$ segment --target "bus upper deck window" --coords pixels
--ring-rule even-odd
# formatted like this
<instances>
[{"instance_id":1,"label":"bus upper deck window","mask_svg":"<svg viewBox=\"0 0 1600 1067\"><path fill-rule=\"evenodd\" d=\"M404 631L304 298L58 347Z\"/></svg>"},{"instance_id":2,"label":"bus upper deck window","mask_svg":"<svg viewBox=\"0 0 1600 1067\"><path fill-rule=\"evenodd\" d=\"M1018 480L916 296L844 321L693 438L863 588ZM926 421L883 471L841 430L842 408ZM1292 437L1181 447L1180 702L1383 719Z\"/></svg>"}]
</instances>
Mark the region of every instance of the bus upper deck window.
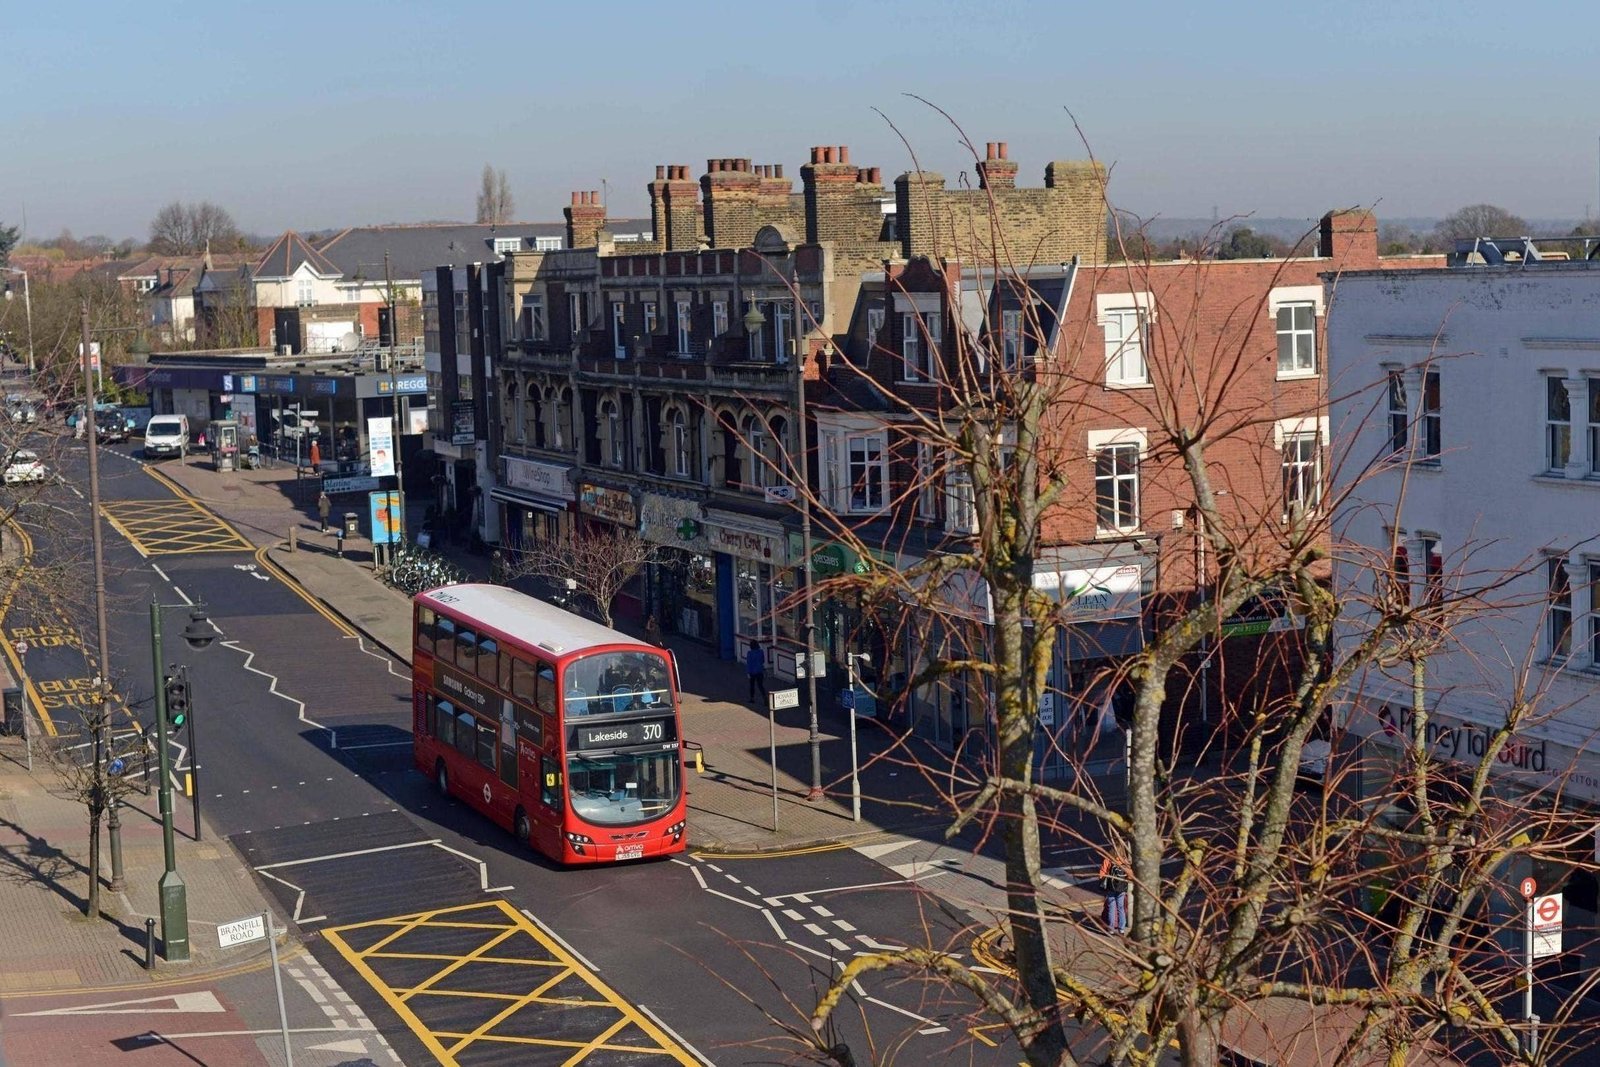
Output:
<instances>
[{"instance_id":1,"label":"bus upper deck window","mask_svg":"<svg viewBox=\"0 0 1600 1067\"><path fill-rule=\"evenodd\" d=\"M454 641L457 627L454 622L447 618L440 616L436 618L435 656L441 661L447 663L454 663Z\"/></svg>"},{"instance_id":2,"label":"bus upper deck window","mask_svg":"<svg viewBox=\"0 0 1600 1067\"><path fill-rule=\"evenodd\" d=\"M477 652L477 662L476 673L479 678L491 684L498 684L498 668L499 652L497 643L491 638L485 637L480 640Z\"/></svg>"},{"instance_id":3,"label":"bus upper deck window","mask_svg":"<svg viewBox=\"0 0 1600 1067\"><path fill-rule=\"evenodd\" d=\"M436 616L431 609L419 606L417 614L416 637L416 645L419 650L432 654L435 646L435 638Z\"/></svg>"},{"instance_id":4,"label":"bus upper deck window","mask_svg":"<svg viewBox=\"0 0 1600 1067\"><path fill-rule=\"evenodd\" d=\"M476 634L463 630L457 633L455 643L456 651L455 662L457 666L470 673L475 673L477 642Z\"/></svg>"},{"instance_id":5,"label":"bus upper deck window","mask_svg":"<svg viewBox=\"0 0 1600 1067\"><path fill-rule=\"evenodd\" d=\"M535 693L535 666L520 658L512 658L511 663L511 684L510 689L514 697L525 700L533 701Z\"/></svg>"}]
</instances>

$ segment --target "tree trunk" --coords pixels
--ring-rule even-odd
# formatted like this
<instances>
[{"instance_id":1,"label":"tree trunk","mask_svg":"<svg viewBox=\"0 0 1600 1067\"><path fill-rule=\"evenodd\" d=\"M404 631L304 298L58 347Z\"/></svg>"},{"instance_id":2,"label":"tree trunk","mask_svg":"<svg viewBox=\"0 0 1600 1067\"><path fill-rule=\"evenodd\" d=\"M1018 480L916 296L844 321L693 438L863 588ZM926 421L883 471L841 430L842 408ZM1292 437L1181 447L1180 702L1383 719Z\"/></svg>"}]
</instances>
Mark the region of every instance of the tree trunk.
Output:
<instances>
[{"instance_id":1,"label":"tree trunk","mask_svg":"<svg viewBox=\"0 0 1600 1067\"><path fill-rule=\"evenodd\" d=\"M100 827L102 811L98 804L91 804L89 812L90 818L90 830L88 870L89 881L86 906L86 916L90 919L98 919L100 915Z\"/></svg>"}]
</instances>

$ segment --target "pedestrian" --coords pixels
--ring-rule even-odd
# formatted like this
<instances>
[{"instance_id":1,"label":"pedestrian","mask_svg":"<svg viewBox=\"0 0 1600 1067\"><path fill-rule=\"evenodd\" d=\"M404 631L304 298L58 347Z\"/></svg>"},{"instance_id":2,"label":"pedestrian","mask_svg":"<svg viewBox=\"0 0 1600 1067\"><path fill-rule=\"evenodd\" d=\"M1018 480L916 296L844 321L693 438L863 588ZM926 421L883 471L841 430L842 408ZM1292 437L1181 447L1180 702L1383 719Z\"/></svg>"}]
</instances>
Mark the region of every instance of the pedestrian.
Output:
<instances>
[{"instance_id":1,"label":"pedestrian","mask_svg":"<svg viewBox=\"0 0 1600 1067\"><path fill-rule=\"evenodd\" d=\"M1111 932L1120 935L1125 935L1130 928L1129 899L1130 886L1127 862L1120 848L1114 843L1106 853L1100 868L1100 881L1105 903L1105 918Z\"/></svg>"},{"instance_id":2,"label":"pedestrian","mask_svg":"<svg viewBox=\"0 0 1600 1067\"><path fill-rule=\"evenodd\" d=\"M319 532L326 533L328 528L328 521L331 511L331 500L326 492L321 492L317 501L317 508L320 526Z\"/></svg>"},{"instance_id":3,"label":"pedestrian","mask_svg":"<svg viewBox=\"0 0 1600 1067\"><path fill-rule=\"evenodd\" d=\"M320 448L318 441L313 439L310 445L309 455L310 457L310 466L313 471L319 470L321 461Z\"/></svg>"},{"instance_id":4,"label":"pedestrian","mask_svg":"<svg viewBox=\"0 0 1600 1067\"><path fill-rule=\"evenodd\" d=\"M745 659L748 688L748 700L753 703L758 689L764 699L768 695L764 675L766 659L764 650L759 640L751 640Z\"/></svg>"},{"instance_id":5,"label":"pedestrian","mask_svg":"<svg viewBox=\"0 0 1600 1067\"><path fill-rule=\"evenodd\" d=\"M645 625L645 632L646 640L651 644L660 646L661 642L661 631L655 614L651 613L647 618Z\"/></svg>"}]
</instances>

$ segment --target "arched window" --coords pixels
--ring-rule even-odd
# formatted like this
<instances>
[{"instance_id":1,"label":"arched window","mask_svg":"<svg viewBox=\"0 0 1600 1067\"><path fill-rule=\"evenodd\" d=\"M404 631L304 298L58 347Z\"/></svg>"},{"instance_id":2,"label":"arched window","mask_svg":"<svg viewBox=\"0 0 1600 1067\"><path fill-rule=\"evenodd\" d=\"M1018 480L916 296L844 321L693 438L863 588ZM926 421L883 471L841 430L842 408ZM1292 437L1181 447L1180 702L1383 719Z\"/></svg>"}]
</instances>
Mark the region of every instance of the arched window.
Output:
<instances>
[{"instance_id":1,"label":"arched window","mask_svg":"<svg viewBox=\"0 0 1600 1067\"><path fill-rule=\"evenodd\" d=\"M690 445L688 421L683 410L675 407L671 411L668 422L668 438L667 443L671 473L678 477L688 477L690 473Z\"/></svg>"},{"instance_id":2,"label":"arched window","mask_svg":"<svg viewBox=\"0 0 1600 1067\"><path fill-rule=\"evenodd\" d=\"M624 438L620 410L615 399L607 399L601 402L599 412L605 448L604 453L610 466L620 469L623 465Z\"/></svg>"},{"instance_id":3,"label":"arched window","mask_svg":"<svg viewBox=\"0 0 1600 1067\"><path fill-rule=\"evenodd\" d=\"M538 384L530 381L526 391L526 407L525 422L532 422L532 443L535 448L546 448L545 432L546 416L543 393Z\"/></svg>"},{"instance_id":4,"label":"arched window","mask_svg":"<svg viewBox=\"0 0 1600 1067\"><path fill-rule=\"evenodd\" d=\"M515 378L508 375L505 381L505 401L501 412L502 426L502 433L506 433L520 443L525 440L522 418L521 393ZM514 428L514 433L506 432Z\"/></svg>"},{"instance_id":5,"label":"arched window","mask_svg":"<svg viewBox=\"0 0 1600 1067\"><path fill-rule=\"evenodd\" d=\"M557 451L566 451L569 447L572 404L572 397L570 389L562 388L555 393L553 408L552 425L548 428L547 435L550 442L548 447Z\"/></svg>"},{"instance_id":6,"label":"arched window","mask_svg":"<svg viewBox=\"0 0 1600 1067\"><path fill-rule=\"evenodd\" d=\"M748 487L762 487L769 484L770 469L771 439L761 418L753 413L745 417L742 436L744 445L747 476L743 482Z\"/></svg>"}]
</instances>

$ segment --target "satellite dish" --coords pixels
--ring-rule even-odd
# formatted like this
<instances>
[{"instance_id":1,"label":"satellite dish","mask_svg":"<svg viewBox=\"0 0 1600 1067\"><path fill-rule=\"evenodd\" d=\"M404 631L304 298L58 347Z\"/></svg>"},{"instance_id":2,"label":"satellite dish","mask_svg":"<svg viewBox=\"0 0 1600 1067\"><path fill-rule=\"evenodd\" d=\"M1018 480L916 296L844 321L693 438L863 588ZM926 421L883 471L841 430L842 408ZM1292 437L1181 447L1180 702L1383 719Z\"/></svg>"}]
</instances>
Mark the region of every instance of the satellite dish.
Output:
<instances>
[{"instance_id":1,"label":"satellite dish","mask_svg":"<svg viewBox=\"0 0 1600 1067\"><path fill-rule=\"evenodd\" d=\"M359 334L354 331L351 331L344 334L339 341L339 351L354 351L359 348L361 339Z\"/></svg>"}]
</instances>

